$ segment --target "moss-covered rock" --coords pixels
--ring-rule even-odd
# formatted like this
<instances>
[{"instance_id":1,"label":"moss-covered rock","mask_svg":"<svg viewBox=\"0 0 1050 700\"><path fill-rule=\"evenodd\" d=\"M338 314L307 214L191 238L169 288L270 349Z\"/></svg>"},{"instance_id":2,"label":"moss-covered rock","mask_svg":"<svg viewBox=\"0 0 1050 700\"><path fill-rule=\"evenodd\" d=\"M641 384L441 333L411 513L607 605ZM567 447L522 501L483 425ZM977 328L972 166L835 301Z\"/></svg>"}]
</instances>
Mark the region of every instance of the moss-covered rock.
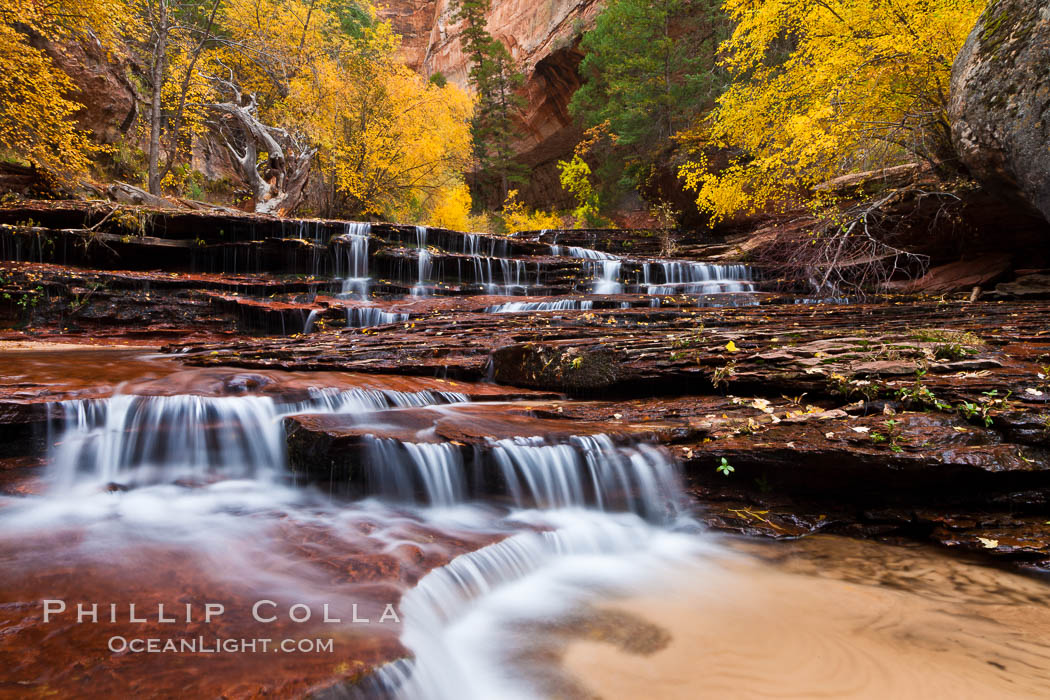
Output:
<instances>
[{"instance_id":1,"label":"moss-covered rock","mask_svg":"<svg viewBox=\"0 0 1050 700\"><path fill-rule=\"evenodd\" d=\"M500 348L492 354L494 381L512 385L576 393L607 388L619 379L621 362L616 352L599 346L582 349L578 347L554 344L524 343Z\"/></svg>"}]
</instances>

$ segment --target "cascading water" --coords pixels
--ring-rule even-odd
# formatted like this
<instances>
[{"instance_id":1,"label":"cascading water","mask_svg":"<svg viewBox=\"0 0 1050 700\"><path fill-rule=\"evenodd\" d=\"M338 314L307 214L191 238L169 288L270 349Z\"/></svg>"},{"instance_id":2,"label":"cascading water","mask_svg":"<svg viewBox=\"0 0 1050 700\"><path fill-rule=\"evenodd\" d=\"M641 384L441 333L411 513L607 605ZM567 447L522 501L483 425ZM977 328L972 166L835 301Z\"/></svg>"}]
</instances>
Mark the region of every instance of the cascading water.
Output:
<instances>
[{"instance_id":1,"label":"cascading water","mask_svg":"<svg viewBox=\"0 0 1050 700\"><path fill-rule=\"evenodd\" d=\"M272 398L259 396L209 397L192 395L162 396L119 395L108 399L75 400L62 402L57 423L60 430L58 443L51 459L51 479L59 491L66 491L80 481L95 485L107 483L145 484L187 479L233 478L272 479L284 468L284 448L278 408Z\"/></svg>"},{"instance_id":2,"label":"cascading water","mask_svg":"<svg viewBox=\"0 0 1050 700\"><path fill-rule=\"evenodd\" d=\"M545 509L590 506L603 510L625 510L655 521L665 520L677 514L680 489L676 467L663 451L643 443L628 447L617 447L609 436L600 434L591 436L574 436L568 444L551 445L539 438L516 438L496 441L492 454L514 503L521 507L534 506Z\"/></svg>"},{"instance_id":3,"label":"cascading water","mask_svg":"<svg viewBox=\"0 0 1050 700\"><path fill-rule=\"evenodd\" d=\"M354 328L365 328L401 322L408 320L409 314L405 313L389 312L373 307L347 307L347 327Z\"/></svg>"},{"instance_id":4,"label":"cascading water","mask_svg":"<svg viewBox=\"0 0 1050 700\"><path fill-rule=\"evenodd\" d=\"M427 244L428 230L426 226L415 226L417 253L417 281L412 290L412 296L425 297L430 294L424 283L430 279L432 271L433 265L432 257L427 248Z\"/></svg>"},{"instance_id":5,"label":"cascading water","mask_svg":"<svg viewBox=\"0 0 1050 700\"><path fill-rule=\"evenodd\" d=\"M516 672L516 665L529 654L528 636L520 632L530 621L559 619L587 609L596 600L637 592L641 586L655 587L659 577L695 567L698 556L715 548L698 538L653 527L628 514L616 516L584 511L554 511L524 515L525 521L546 531L521 533L461 557L427 575L401 600L405 627L400 641L414 653L414 659L395 662L380 669L360 687L356 697L388 697L435 700L521 700L550 696L544 689L542 676Z\"/></svg>"},{"instance_id":6,"label":"cascading water","mask_svg":"<svg viewBox=\"0 0 1050 700\"><path fill-rule=\"evenodd\" d=\"M433 506L449 506L464 502L466 495L466 474L462 456L458 448L450 443L424 443L402 442L387 438L380 439L368 437L366 452L366 478L369 494L393 501L412 503L423 503Z\"/></svg>"},{"instance_id":7,"label":"cascading water","mask_svg":"<svg viewBox=\"0 0 1050 700\"><path fill-rule=\"evenodd\" d=\"M432 443L403 442L387 438L370 438L367 450L367 493L415 503L447 506L490 495L505 496L517 507L549 509L590 507L605 511L628 511L654 522L667 522L678 515L680 492L676 467L663 450L644 444L617 446L608 435L572 436L567 442L552 444L539 437L504 439L473 451L471 457L475 474L474 484L485 484L479 488L468 483L463 448L448 442Z\"/></svg>"},{"instance_id":8,"label":"cascading water","mask_svg":"<svg viewBox=\"0 0 1050 700\"><path fill-rule=\"evenodd\" d=\"M597 250L573 246L559 247L559 250L567 250L570 257L586 259L587 260L618 260L617 256Z\"/></svg>"},{"instance_id":9,"label":"cascading water","mask_svg":"<svg viewBox=\"0 0 1050 700\"><path fill-rule=\"evenodd\" d=\"M353 389L344 391L311 391L310 400L285 404L266 396L228 396L216 397L193 395L157 396L119 395L106 399L69 400L58 404L60 414L52 420L56 446L51 456L51 480L59 491L67 491L77 483L137 485L181 480L238 479L272 480L285 470L283 417L303 413L365 413L394 408L407 408L466 402L468 397L458 392L403 392L384 390Z\"/></svg>"},{"instance_id":10,"label":"cascading water","mask_svg":"<svg viewBox=\"0 0 1050 700\"><path fill-rule=\"evenodd\" d=\"M527 279L527 266L524 260L516 259L498 258L483 256L472 256L470 269L473 282L482 286L486 294L504 296L518 294L528 294L529 286Z\"/></svg>"},{"instance_id":11,"label":"cascading water","mask_svg":"<svg viewBox=\"0 0 1050 700\"><path fill-rule=\"evenodd\" d=\"M670 261L658 263L663 278L660 284L645 282L647 294L709 294L754 292L754 287L751 269L744 265L721 265L692 262ZM650 277L648 269L643 272L647 281Z\"/></svg>"},{"instance_id":12,"label":"cascading water","mask_svg":"<svg viewBox=\"0 0 1050 700\"><path fill-rule=\"evenodd\" d=\"M623 292L623 286L619 281L620 272L622 268L622 262L619 260L601 260L592 264L596 272L593 290L593 294L619 294Z\"/></svg>"},{"instance_id":13,"label":"cascading water","mask_svg":"<svg viewBox=\"0 0 1050 700\"><path fill-rule=\"evenodd\" d=\"M342 296L353 296L363 299L367 298L370 281L368 260L369 254L369 242L371 234L371 224L366 222L347 223L345 235L334 243L336 258L336 275L342 279Z\"/></svg>"},{"instance_id":14,"label":"cascading water","mask_svg":"<svg viewBox=\"0 0 1050 700\"><path fill-rule=\"evenodd\" d=\"M517 313L539 311L578 310L589 310L593 308L593 302L589 300L562 299L554 301L532 302L511 302L487 307L485 312L496 313Z\"/></svg>"},{"instance_id":15,"label":"cascading water","mask_svg":"<svg viewBox=\"0 0 1050 700\"><path fill-rule=\"evenodd\" d=\"M320 315L321 311L317 309L312 309L307 316L304 325L302 333L305 335L312 332L316 324L316 318Z\"/></svg>"}]
</instances>

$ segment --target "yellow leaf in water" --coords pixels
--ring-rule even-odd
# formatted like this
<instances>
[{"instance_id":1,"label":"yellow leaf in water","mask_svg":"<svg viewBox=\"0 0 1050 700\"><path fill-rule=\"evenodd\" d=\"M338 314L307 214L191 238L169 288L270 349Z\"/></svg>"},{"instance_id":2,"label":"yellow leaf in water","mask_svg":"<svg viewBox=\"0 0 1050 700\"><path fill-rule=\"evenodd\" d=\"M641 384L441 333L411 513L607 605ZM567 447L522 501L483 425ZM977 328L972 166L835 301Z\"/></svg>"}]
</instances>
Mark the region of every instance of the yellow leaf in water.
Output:
<instances>
[{"instance_id":1,"label":"yellow leaf in water","mask_svg":"<svg viewBox=\"0 0 1050 700\"><path fill-rule=\"evenodd\" d=\"M725 347L727 351L732 352L736 352L740 349L735 345L734 341L730 340Z\"/></svg>"},{"instance_id":2,"label":"yellow leaf in water","mask_svg":"<svg viewBox=\"0 0 1050 700\"><path fill-rule=\"evenodd\" d=\"M982 544L983 547L991 549L997 548L999 544L998 540L978 537L978 541Z\"/></svg>"}]
</instances>

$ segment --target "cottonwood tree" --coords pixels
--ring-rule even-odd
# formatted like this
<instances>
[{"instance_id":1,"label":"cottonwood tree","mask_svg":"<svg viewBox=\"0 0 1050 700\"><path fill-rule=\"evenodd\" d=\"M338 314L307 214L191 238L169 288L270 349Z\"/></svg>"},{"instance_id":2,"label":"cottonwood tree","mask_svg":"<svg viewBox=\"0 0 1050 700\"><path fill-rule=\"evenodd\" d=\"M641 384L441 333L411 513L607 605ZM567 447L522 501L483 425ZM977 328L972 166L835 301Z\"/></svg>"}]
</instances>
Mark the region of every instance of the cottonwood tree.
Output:
<instances>
[{"instance_id":1,"label":"cottonwood tree","mask_svg":"<svg viewBox=\"0 0 1050 700\"><path fill-rule=\"evenodd\" d=\"M403 220L426 221L439 206L446 221L453 216L444 200L463 202L460 190L469 150L470 99L459 88L428 83L404 67L398 56L399 40L387 23L378 21L370 8L365 20L347 4L292 0L229 0L224 12L229 58L241 93L255 95L255 116L261 123L278 125L298 143L290 149L297 154L315 150L311 165L313 180L308 190L321 201L312 200L312 207L330 216L383 216Z\"/></svg>"},{"instance_id":2,"label":"cottonwood tree","mask_svg":"<svg viewBox=\"0 0 1050 700\"><path fill-rule=\"evenodd\" d=\"M0 149L66 180L87 169L98 148L76 124L76 116L81 107L77 101L77 89L67 75L55 66L46 54L30 44L29 35L33 34L51 40L74 40L89 39L109 46L125 14L123 4L115 0L53 0L47 3L30 0L5 0L0 10Z\"/></svg>"},{"instance_id":3,"label":"cottonwood tree","mask_svg":"<svg viewBox=\"0 0 1050 700\"><path fill-rule=\"evenodd\" d=\"M737 214L823 202L812 186L846 173L870 170L919 159L938 167L953 157L946 108L951 70L955 57L986 3L981 0L728 0L725 7L736 26L723 48L723 66L734 75L734 83L721 97L711 121L697 126L704 139L735 154L726 168L701 158L683 167L681 174L696 193L698 206L718 219ZM778 57L785 35L793 40L785 58Z\"/></svg>"},{"instance_id":4,"label":"cottonwood tree","mask_svg":"<svg viewBox=\"0 0 1050 700\"><path fill-rule=\"evenodd\" d=\"M189 113L205 87L197 68L215 41L222 0L132 0L135 22L129 24L125 32L129 45L135 48L148 66L147 141L147 183L150 194L160 195L165 177L170 173L180 155L180 146L184 145L187 123L201 125L201 114L195 119Z\"/></svg>"}]
</instances>

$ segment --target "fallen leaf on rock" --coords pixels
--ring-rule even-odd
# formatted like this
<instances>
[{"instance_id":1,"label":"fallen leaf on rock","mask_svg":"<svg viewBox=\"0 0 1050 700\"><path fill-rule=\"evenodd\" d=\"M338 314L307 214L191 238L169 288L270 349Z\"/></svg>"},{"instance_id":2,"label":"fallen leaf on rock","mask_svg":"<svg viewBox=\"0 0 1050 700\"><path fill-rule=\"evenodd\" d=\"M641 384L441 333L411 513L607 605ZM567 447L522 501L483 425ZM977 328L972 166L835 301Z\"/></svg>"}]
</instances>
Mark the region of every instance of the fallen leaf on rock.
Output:
<instances>
[{"instance_id":1,"label":"fallen leaf on rock","mask_svg":"<svg viewBox=\"0 0 1050 700\"><path fill-rule=\"evenodd\" d=\"M980 537L977 537L978 541L986 548L993 549L997 548L999 544L998 540Z\"/></svg>"},{"instance_id":2,"label":"fallen leaf on rock","mask_svg":"<svg viewBox=\"0 0 1050 700\"><path fill-rule=\"evenodd\" d=\"M850 429L858 433L867 433L871 430L869 427L861 426L855 426Z\"/></svg>"}]
</instances>

